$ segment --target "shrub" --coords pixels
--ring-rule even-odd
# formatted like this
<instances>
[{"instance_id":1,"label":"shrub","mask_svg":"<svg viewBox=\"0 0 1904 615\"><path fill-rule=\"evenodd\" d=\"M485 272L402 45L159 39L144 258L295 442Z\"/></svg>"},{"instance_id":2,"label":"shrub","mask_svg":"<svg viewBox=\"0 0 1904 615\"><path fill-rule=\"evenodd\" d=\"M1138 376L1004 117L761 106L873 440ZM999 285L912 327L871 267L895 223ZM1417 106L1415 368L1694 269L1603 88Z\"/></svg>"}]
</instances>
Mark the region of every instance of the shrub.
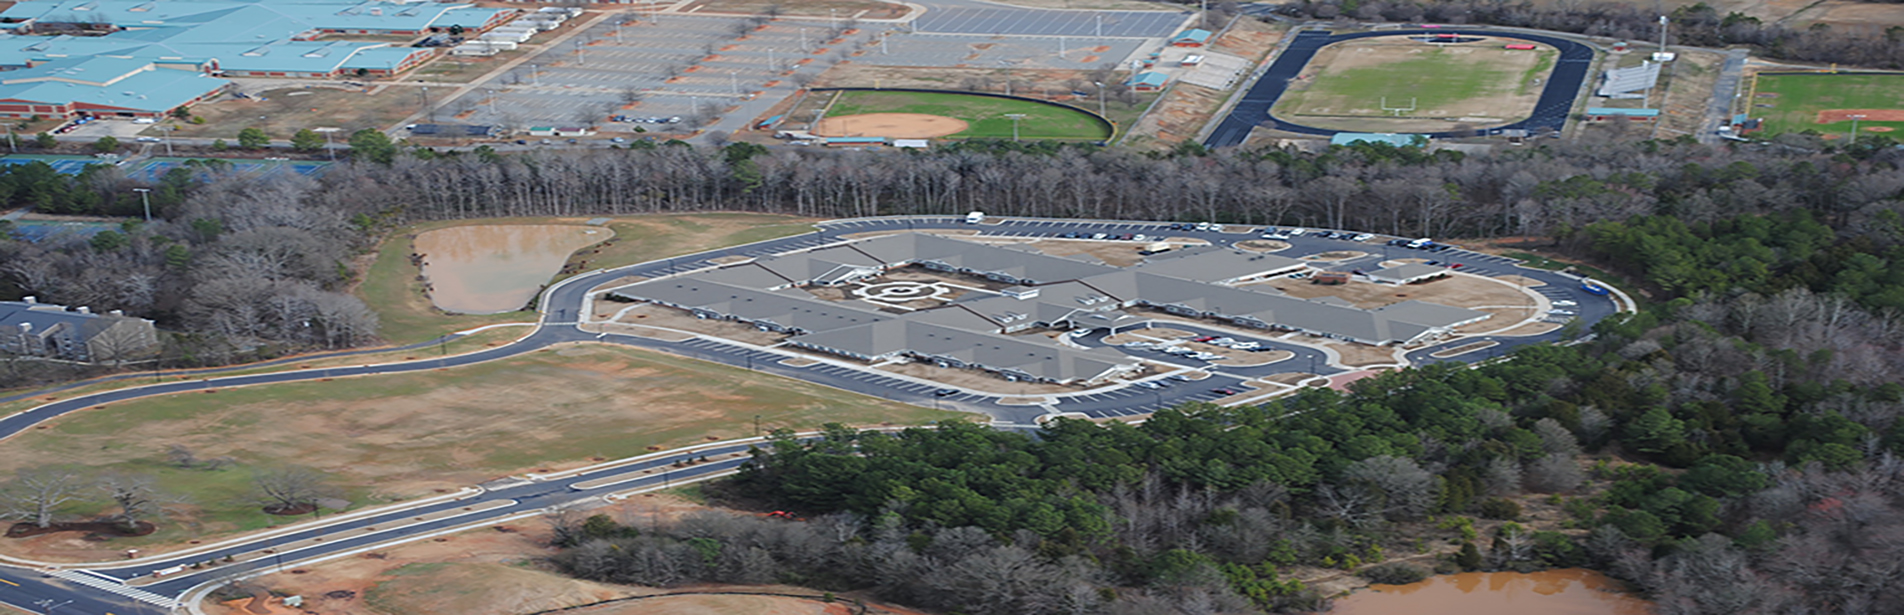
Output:
<instances>
[{"instance_id":1,"label":"shrub","mask_svg":"<svg viewBox=\"0 0 1904 615\"><path fill-rule=\"evenodd\" d=\"M1381 584L1402 585L1419 582L1431 575L1430 571L1422 567L1408 563L1396 562L1371 567L1361 570L1357 574L1373 583Z\"/></svg>"},{"instance_id":2,"label":"shrub","mask_svg":"<svg viewBox=\"0 0 1904 615\"><path fill-rule=\"evenodd\" d=\"M1493 498L1482 502L1479 511L1483 518L1499 520L1518 520L1522 514L1521 506L1514 501L1504 498Z\"/></svg>"}]
</instances>

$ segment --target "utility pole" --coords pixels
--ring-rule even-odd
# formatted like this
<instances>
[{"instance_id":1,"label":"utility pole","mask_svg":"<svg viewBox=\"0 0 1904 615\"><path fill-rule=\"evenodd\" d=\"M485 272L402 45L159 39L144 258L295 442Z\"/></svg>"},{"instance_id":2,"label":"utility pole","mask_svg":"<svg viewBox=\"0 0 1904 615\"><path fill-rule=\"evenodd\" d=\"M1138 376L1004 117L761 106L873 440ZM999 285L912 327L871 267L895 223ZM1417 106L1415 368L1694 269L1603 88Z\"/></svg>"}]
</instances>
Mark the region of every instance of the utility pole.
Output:
<instances>
[{"instance_id":1,"label":"utility pole","mask_svg":"<svg viewBox=\"0 0 1904 615\"><path fill-rule=\"evenodd\" d=\"M737 73L734 71L730 71L730 86L732 90L732 93L737 99L739 96L737 81Z\"/></svg>"},{"instance_id":2,"label":"utility pole","mask_svg":"<svg viewBox=\"0 0 1904 615\"><path fill-rule=\"evenodd\" d=\"M150 223L152 219L150 208L149 195L150 189L144 188L133 188L133 191L141 194L142 201L144 208L144 217L146 222Z\"/></svg>"},{"instance_id":3,"label":"utility pole","mask_svg":"<svg viewBox=\"0 0 1904 615\"><path fill-rule=\"evenodd\" d=\"M801 48L803 52L811 52L806 36L806 28L800 28L800 34Z\"/></svg>"},{"instance_id":4,"label":"utility pole","mask_svg":"<svg viewBox=\"0 0 1904 615\"><path fill-rule=\"evenodd\" d=\"M768 58L768 66L770 73L777 72L775 57L775 52L774 48L767 48Z\"/></svg>"},{"instance_id":5,"label":"utility pole","mask_svg":"<svg viewBox=\"0 0 1904 615\"><path fill-rule=\"evenodd\" d=\"M1004 114L1013 121L1013 138L1014 142L1019 141L1019 122L1027 115L1018 113L1013 113L1011 114Z\"/></svg>"},{"instance_id":6,"label":"utility pole","mask_svg":"<svg viewBox=\"0 0 1904 615\"><path fill-rule=\"evenodd\" d=\"M167 156L172 158L173 154L171 136L172 132L176 131L176 126L172 125L166 125L161 129L164 134L164 143L166 148Z\"/></svg>"}]
</instances>

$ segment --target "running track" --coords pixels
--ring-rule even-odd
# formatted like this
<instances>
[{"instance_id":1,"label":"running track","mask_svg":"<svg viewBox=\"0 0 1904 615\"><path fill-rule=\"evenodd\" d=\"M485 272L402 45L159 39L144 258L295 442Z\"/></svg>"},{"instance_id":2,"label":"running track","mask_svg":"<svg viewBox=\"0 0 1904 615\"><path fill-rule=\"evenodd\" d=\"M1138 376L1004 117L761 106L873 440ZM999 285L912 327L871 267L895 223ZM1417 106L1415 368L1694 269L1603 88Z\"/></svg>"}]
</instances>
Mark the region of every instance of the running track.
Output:
<instances>
[{"instance_id":1,"label":"running track","mask_svg":"<svg viewBox=\"0 0 1904 615\"><path fill-rule=\"evenodd\" d=\"M1582 84L1588 75L1594 55L1590 47L1570 40L1550 36L1478 29L1415 29L1337 34L1321 31L1302 31L1292 42L1205 141L1203 145L1210 148L1233 146L1243 144L1254 128L1266 122L1278 130L1302 134L1329 136L1346 131L1309 127L1271 116L1270 110L1286 89L1289 82L1298 76L1318 51L1326 45L1362 38L1446 34L1486 36L1524 40L1553 46L1561 52L1530 117L1521 121L1488 129L1427 133L1432 139L1476 136L1499 130L1522 129L1532 133L1545 130L1558 131L1563 127Z\"/></svg>"}]
</instances>

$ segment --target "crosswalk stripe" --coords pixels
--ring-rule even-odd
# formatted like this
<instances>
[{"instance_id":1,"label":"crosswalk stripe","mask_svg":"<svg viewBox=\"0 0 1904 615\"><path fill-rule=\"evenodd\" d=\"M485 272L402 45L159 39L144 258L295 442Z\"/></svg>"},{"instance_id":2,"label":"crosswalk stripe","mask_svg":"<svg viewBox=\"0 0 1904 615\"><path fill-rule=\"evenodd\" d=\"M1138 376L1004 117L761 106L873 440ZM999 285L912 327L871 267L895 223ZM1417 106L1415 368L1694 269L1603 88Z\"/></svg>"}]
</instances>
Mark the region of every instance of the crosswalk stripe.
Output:
<instances>
[{"instance_id":1,"label":"crosswalk stripe","mask_svg":"<svg viewBox=\"0 0 1904 615\"><path fill-rule=\"evenodd\" d=\"M50 573L54 577L167 608L173 608L178 604L175 599L137 588L127 586L121 582L110 580L79 571L57 570Z\"/></svg>"}]
</instances>

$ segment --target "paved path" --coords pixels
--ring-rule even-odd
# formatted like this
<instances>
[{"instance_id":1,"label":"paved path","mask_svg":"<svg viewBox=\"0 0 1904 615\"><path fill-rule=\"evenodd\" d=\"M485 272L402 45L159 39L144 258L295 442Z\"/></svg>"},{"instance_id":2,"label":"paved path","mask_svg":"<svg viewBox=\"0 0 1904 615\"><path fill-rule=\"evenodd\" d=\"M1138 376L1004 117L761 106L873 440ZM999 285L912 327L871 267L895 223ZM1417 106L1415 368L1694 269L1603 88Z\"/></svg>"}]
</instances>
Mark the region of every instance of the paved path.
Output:
<instances>
[{"instance_id":1,"label":"paved path","mask_svg":"<svg viewBox=\"0 0 1904 615\"><path fill-rule=\"evenodd\" d=\"M1727 54L1714 87L1705 116L1698 130L1696 138L1700 143L1711 144L1720 142L1719 128L1729 124L1735 100L1739 95L1739 88L1748 51L1744 49L1731 49Z\"/></svg>"}]
</instances>

